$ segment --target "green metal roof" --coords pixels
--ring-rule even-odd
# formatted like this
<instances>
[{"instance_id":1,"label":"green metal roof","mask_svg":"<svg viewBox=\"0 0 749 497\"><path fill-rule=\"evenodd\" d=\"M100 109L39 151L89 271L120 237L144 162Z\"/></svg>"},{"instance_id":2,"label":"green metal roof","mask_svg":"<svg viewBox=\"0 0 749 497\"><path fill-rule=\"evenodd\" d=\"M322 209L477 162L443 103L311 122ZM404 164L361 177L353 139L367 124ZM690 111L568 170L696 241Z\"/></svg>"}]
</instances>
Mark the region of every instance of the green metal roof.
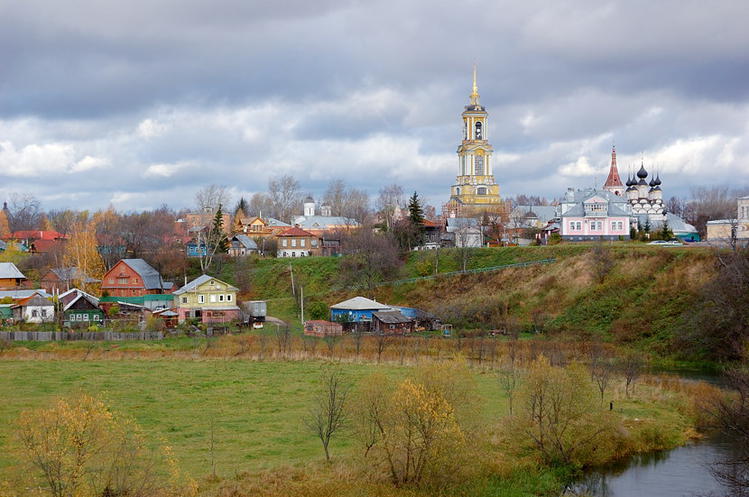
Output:
<instances>
[{"instance_id":1,"label":"green metal roof","mask_svg":"<svg viewBox=\"0 0 749 497\"><path fill-rule=\"evenodd\" d=\"M131 296L125 297L111 296L103 297L98 301L107 303L116 302L123 302L138 305L143 305L147 301L165 301L172 302L174 299L174 295L170 294L150 294L143 296Z\"/></svg>"}]
</instances>

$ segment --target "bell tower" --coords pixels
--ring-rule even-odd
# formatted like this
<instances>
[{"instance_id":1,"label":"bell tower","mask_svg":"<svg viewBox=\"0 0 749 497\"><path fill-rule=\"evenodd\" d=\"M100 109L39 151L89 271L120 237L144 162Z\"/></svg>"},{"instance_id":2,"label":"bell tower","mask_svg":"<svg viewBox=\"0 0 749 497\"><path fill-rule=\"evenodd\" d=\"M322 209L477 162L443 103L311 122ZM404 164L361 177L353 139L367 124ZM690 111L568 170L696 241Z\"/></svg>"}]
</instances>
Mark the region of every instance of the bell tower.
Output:
<instances>
[{"instance_id":1,"label":"bell tower","mask_svg":"<svg viewBox=\"0 0 749 497\"><path fill-rule=\"evenodd\" d=\"M451 210L451 215L455 215L452 211L466 209L452 209L450 205L469 208L473 207L479 210L501 205L498 186L494 177L492 157L493 149L488 140L488 114L484 106L480 105L480 97L477 84L476 68L474 65L472 91L469 97L469 104L465 106L462 116L463 122L462 141L457 149L458 159L458 172L455 184L451 188L451 199L447 207Z\"/></svg>"}]
</instances>

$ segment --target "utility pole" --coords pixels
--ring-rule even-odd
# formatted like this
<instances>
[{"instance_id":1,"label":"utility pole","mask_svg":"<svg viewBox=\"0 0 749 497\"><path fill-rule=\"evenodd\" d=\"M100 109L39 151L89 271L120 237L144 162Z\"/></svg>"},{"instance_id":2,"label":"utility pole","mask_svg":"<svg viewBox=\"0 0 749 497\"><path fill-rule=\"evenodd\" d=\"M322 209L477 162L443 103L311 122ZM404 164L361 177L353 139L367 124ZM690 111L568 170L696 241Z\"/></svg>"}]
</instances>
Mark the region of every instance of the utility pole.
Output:
<instances>
[{"instance_id":1,"label":"utility pole","mask_svg":"<svg viewBox=\"0 0 749 497\"><path fill-rule=\"evenodd\" d=\"M300 297L301 317L301 323L303 327L304 325L304 301L303 286L300 286Z\"/></svg>"},{"instance_id":2,"label":"utility pole","mask_svg":"<svg viewBox=\"0 0 749 497\"><path fill-rule=\"evenodd\" d=\"M289 266L291 278L292 293L295 297L296 296L295 289L294 278L293 271L293 267L291 263L290 262Z\"/></svg>"}]
</instances>

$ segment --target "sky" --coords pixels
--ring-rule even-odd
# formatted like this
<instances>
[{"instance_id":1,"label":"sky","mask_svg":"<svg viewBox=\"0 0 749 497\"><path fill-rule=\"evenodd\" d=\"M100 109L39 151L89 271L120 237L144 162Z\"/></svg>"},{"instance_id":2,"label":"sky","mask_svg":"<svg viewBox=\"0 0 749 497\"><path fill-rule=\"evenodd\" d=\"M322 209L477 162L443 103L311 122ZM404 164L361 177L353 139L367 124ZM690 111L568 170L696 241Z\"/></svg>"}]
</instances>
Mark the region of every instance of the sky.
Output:
<instances>
[{"instance_id":1,"label":"sky","mask_svg":"<svg viewBox=\"0 0 749 497\"><path fill-rule=\"evenodd\" d=\"M558 197L569 187L589 187L604 182L615 143L621 175L644 160L646 169L660 171L665 196L688 196L692 187L714 185L749 186L749 3L744 0L509 1L373 0L354 1L308 0L132 0L0 1L0 201L15 192L34 193L46 208L85 208L150 209L166 203L175 208L192 206L195 191L211 183L228 186L235 198L266 190L269 178L290 173L300 181L303 191L320 197L329 181L338 178L375 196L381 187L395 182L438 207L447 200L458 169L456 150L462 134L461 112L468 102L473 64L477 65L481 102L489 112L488 137L495 150L495 175L503 197L525 194Z\"/></svg>"}]
</instances>

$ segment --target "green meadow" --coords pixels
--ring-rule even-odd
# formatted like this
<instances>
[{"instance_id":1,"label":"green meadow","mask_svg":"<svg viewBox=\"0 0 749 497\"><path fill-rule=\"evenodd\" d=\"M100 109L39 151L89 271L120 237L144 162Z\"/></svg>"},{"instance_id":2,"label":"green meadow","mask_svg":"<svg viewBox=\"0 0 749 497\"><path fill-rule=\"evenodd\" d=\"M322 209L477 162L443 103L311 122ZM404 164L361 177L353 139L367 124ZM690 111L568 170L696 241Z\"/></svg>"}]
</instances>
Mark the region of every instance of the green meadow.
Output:
<instances>
[{"instance_id":1,"label":"green meadow","mask_svg":"<svg viewBox=\"0 0 749 497\"><path fill-rule=\"evenodd\" d=\"M231 476L237 472L304 463L322 457L320 442L305 429L304 420L317 387L323 362L261 362L242 360L171 360L57 361L0 361L0 374L4 380L0 384L0 446L11 443L14 424L23 410L44 406L56 397L81 392L100 394L116 412L132 417L146 432L151 443L167 445L172 448L181 468L195 476L210 475L213 460L220 475ZM478 374L478 386L486 403L481 408L490 416L504 413L505 406L496 377ZM407 367L364 364L346 364L343 371L352 384L376 370L396 377L405 375ZM352 450L350 438L345 435L333 445L333 455L342 455ZM12 463L7 450L0 452L0 471ZM211 455L211 438L214 447Z\"/></svg>"}]
</instances>

